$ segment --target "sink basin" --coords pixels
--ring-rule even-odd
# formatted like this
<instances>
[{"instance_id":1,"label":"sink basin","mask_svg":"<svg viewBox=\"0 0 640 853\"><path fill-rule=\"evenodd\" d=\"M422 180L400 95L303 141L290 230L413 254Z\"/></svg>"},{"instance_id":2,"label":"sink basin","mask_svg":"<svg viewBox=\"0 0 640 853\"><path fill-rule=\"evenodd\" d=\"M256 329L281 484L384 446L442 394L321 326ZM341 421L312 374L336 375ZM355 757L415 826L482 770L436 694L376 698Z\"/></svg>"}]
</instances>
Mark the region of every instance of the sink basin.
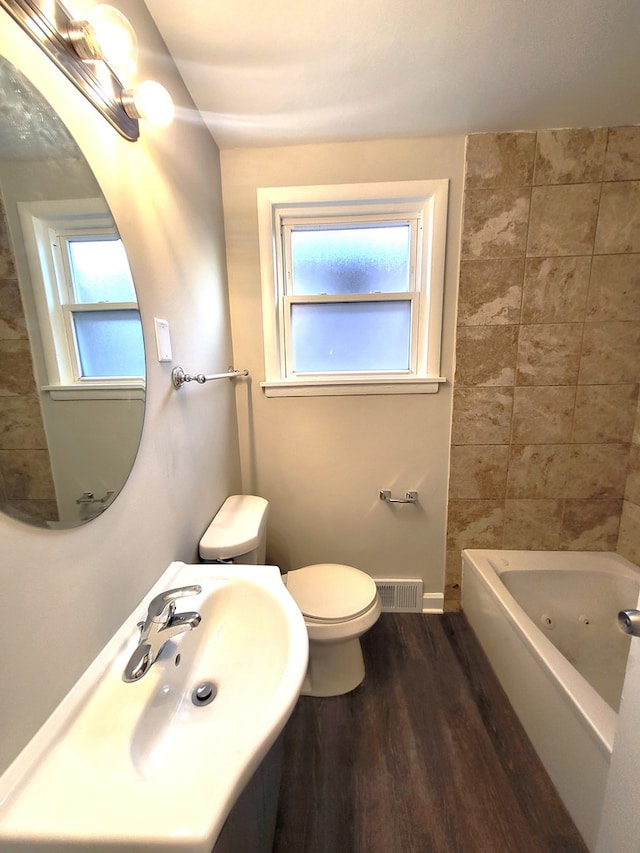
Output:
<instances>
[{"instance_id":1,"label":"sink basin","mask_svg":"<svg viewBox=\"0 0 640 853\"><path fill-rule=\"evenodd\" d=\"M274 567L172 564L0 781L0 851L50 851L165 850L210 853L234 803L281 732L295 704L306 671L308 644L305 622ZM198 583L202 592L179 600L178 611L197 610L203 618L198 628L170 639L149 671L137 683L124 683L121 674L138 641L137 622L144 618L148 601L162 589ZM194 701L194 692L201 684L204 702Z\"/></svg>"}]
</instances>

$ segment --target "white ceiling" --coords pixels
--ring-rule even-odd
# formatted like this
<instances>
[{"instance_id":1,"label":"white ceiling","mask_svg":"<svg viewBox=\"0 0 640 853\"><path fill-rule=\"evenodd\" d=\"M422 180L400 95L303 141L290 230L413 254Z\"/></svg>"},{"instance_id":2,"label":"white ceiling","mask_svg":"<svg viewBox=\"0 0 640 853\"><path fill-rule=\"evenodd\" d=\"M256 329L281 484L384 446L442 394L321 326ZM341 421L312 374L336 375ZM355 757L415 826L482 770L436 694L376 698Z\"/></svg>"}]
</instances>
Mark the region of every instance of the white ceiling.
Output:
<instances>
[{"instance_id":1,"label":"white ceiling","mask_svg":"<svg viewBox=\"0 0 640 853\"><path fill-rule=\"evenodd\" d=\"M145 0L196 104L220 148L245 147L523 129L630 124L640 123L640 0L341 0Z\"/></svg>"}]
</instances>

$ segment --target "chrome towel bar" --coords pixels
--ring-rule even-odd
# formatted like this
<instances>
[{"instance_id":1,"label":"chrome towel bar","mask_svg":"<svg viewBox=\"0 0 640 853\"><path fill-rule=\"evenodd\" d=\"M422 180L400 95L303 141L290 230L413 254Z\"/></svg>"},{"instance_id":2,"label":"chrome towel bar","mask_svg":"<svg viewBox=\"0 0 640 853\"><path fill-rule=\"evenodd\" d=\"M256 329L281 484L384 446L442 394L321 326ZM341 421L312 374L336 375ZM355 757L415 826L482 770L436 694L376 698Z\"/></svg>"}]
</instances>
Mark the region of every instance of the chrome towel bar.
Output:
<instances>
[{"instance_id":1,"label":"chrome towel bar","mask_svg":"<svg viewBox=\"0 0 640 853\"><path fill-rule=\"evenodd\" d=\"M226 373L222 373L207 375L201 373L196 375L186 374L182 368L178 366L172 370L171 376L173 385L178 390L186 383L194 381L199 384L203 384L207 382L222 379L233 379L242 376L249 376L249 370L238 370L230 367Z\"/></svg>"}]
</instances>

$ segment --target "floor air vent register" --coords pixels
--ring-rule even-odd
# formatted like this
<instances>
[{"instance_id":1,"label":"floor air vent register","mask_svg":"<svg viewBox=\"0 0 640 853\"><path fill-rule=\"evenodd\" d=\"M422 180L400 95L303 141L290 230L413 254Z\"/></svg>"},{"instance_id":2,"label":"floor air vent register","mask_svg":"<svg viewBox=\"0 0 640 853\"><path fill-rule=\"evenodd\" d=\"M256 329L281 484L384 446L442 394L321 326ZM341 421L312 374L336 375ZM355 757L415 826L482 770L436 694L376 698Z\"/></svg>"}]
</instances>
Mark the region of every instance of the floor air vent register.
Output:
<instances>
[{"instance_id":1,"label":"floor air vent register","mask_svg":"<svg viewBox=\"0 0 640 853\"><path fill-rule=\"evenodd\" d=\"M383 612L422 612L423 584L422 580L416 579L375 579L376 586L380 597Z\"/></svg>"}]
</instances>

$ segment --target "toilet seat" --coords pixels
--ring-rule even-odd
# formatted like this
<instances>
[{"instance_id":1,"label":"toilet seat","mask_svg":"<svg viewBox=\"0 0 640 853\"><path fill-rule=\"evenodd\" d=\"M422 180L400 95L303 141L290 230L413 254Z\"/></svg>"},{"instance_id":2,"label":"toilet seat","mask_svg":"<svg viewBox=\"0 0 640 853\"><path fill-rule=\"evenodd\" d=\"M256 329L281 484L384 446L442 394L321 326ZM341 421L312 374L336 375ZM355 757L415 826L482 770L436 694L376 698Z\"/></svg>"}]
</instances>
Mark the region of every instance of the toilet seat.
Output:
<instances>
[{"instance_id":1,"label":"toilet seat","mask_svg":"<svg viewBox=\"0 0 640 853\"><path fill-rule=\"evenodd\" d=\"M377 602L377 588L373 579L365 573L353 567L339 564L317 564L288 572L286 579L286 585L307 622L322 623L338 623L355 619L367 611Z\"/></svg>"}]
</instances>

